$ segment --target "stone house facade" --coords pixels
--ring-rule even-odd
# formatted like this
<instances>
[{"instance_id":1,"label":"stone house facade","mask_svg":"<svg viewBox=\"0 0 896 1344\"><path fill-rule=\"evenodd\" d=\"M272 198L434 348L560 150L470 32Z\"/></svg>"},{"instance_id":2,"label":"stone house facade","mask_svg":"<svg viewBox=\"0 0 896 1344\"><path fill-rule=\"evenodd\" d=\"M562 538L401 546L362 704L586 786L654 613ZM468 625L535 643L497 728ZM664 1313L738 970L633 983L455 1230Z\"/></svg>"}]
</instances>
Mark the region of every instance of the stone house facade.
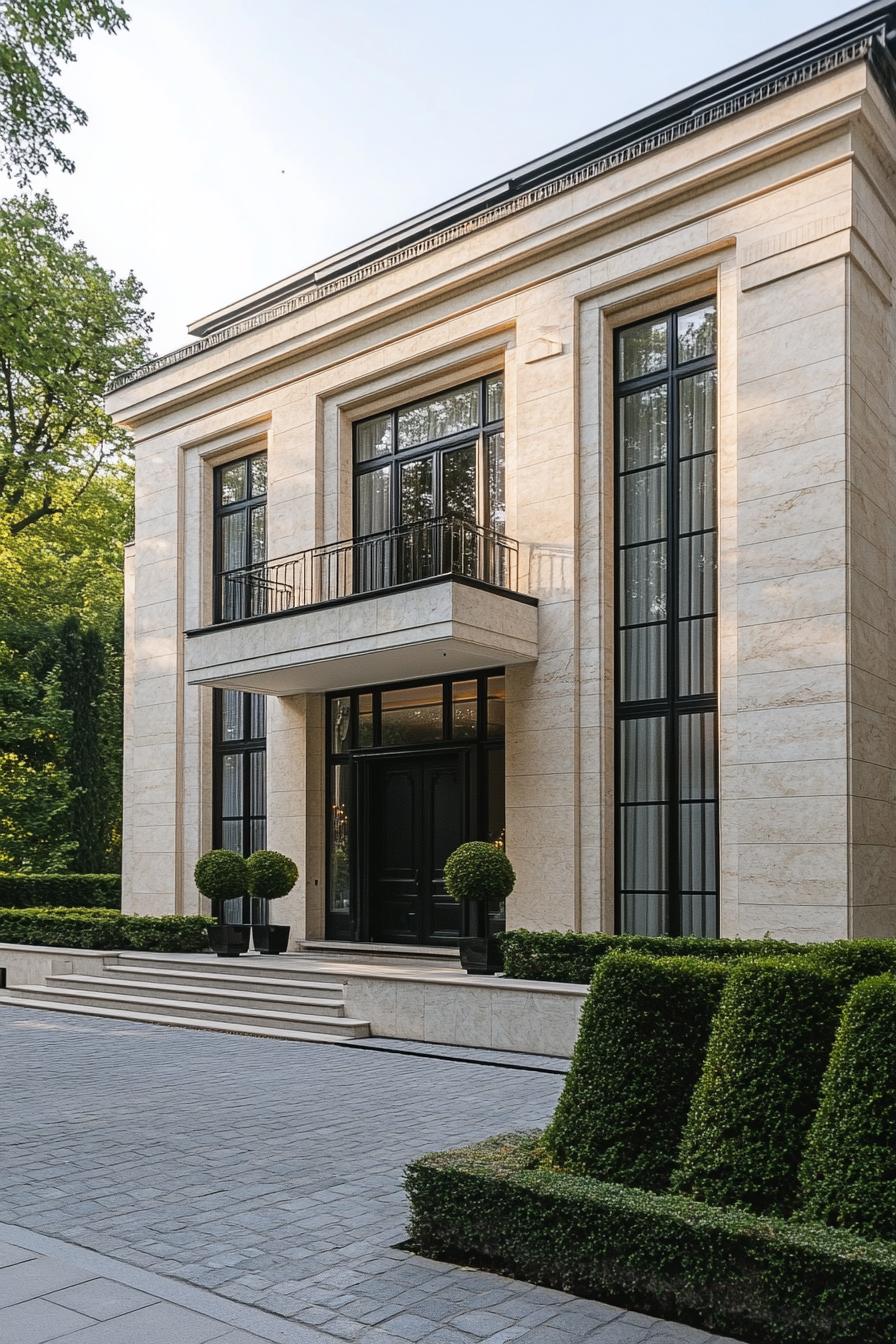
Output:
<instances>
[{"instance_id":1,"label":"stone house facade","mask_svg":"<svg viewBox=\"0 0 896 1344\"><path fill-rule=\"evenodd\" d=\"M283 849L298 861L301 881L280 915L298 939L420 944L451 943L459 926L440 879L444 855L463 837L504 842L519 877L505 916L509 926L810 938L896 935L896 828L894 824L896 501L893 278L896 265L894 4L870 4L195 322L192 343L117 380L108 403L135 438L137 531L127 559L124 906L147 914L198 910L191 869L210 846Z\"/></svg>"}]
</instances>

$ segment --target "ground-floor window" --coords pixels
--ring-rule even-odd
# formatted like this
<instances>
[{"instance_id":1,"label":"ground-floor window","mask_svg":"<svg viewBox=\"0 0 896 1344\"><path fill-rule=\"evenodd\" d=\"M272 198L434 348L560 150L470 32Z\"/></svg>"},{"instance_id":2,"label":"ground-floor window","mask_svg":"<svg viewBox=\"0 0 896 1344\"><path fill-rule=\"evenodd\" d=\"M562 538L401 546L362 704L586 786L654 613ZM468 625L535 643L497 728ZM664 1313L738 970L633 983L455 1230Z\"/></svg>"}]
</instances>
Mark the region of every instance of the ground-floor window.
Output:
<instances>
[{"instance_id":1,"label":"ground-floor window","mask_svg":"<svg viewBox=\"0 0 896 1344\"><path fill-rule=\"evenodd\" d=\"M708 299L621 329L616 335L616 855L618 926L625 933L718 935L717 701L716 306Z\"/></svg>"},{"instance_id":2,"label":"ground-floor window","mask_svg":"<svg viewBox=\"0 0 896 1344\"><path fill-rule=\"evenodd\" d=\"M247 855L266 847L266 703L263 695L227 690L215 690L213 694L213 846ZM242 922L250 917L245 911L234 909L225 910L225 918L234 922Z\"/></svg>"},{"instance_id":3,"label":"ground-floor window","mask_svg":"<svg viewBox=\"0 0 896 1344\"><path fill-rule=\"evenodd\" d=\"M335 693L327 697L327 937L369 941L432 943L451 942L461 933L459 909L445 894L441 868L449 852L465 839L480 838L504 844L504 676L501 670ZM490 912L494 927L503 926L503 908Z\"/></svg>"}]
</instances>

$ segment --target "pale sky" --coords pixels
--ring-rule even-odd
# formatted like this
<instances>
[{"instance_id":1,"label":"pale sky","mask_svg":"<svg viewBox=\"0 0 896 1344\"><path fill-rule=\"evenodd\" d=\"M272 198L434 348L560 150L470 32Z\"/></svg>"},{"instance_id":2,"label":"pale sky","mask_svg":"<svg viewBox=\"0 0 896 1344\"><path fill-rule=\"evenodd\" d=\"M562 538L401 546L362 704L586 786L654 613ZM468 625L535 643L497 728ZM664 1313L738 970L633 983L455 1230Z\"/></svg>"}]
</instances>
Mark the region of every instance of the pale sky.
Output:
<instances>
[{"instance_id":1,"label":"pale sky","mask_svg":"<svg viewBox=\"0 0 896 1344\"><path fill-rule=\"evenodd\" d=\"M65 150L78 166L73 177L54 173L46 184L90 249L110 268L135 271L148 289L147 305L156 314L154 345L162 353L187 341L186 323L442 200L595 129L847 10L848 3L825 0L612 0L315 0L130 0L130 31L82 45L78 63L63 71L62 86L89 114L88 126L66 137Z\"/></svg>"}]
</instances>

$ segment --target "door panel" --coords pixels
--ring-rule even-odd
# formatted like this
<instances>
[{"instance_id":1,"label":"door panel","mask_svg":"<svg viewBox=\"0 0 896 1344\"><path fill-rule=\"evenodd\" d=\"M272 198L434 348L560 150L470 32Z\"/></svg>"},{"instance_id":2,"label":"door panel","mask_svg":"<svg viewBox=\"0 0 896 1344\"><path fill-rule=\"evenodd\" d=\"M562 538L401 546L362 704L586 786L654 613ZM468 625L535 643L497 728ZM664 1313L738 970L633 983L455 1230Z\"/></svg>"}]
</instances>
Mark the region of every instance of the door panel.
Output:
<instances>
[{"instance_id":1,"label":"door panel","mask_svg":"<svg viewBox=\"0 0 896 1344\"><path fill-rule=\"evenodd\" d=\"M371 795L371 936L374 941L420 941L418 887L422 865L422 771L418 762L396 763L374 768Z\"/></svg>"},{"instance_id":2,"label":"door panel","mask_svg":"<svg viewBox=\"0 0 896 1344\"><path fill-rule=\"evenodd\" d=\"M464 760L460 755L445 755L370 762L370 867L368 885L370 907L370 934L372 941L420 943L455 941L460 931L459 907L445 895L443 870L446 858L467 836L467 813Z\"/></svg>"},{"instance_id":3,"label":"door panel","mask_svg":"<svg viewBox=\"0 0 896 1344\"><path fill-rule=\"evenodd\" d=\"M430 891L428 941L455 940L460 934L460 906L445 893L444 878L444 864L448 857L466 837L465 791L462 787L459 757L444 761L438 761L424 768L424 832L429 842L428 871Z\"/></svg>"}]
</instances>

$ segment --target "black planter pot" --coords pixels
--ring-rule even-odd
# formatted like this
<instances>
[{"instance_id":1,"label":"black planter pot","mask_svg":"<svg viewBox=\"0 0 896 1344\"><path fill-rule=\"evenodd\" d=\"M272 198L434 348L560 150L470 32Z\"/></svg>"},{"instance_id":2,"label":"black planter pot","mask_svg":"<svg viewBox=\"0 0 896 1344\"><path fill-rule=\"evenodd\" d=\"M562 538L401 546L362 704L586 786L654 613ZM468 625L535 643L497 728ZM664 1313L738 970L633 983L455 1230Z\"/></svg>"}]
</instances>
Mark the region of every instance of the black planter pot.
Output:
<instances>
[{"instance_id":1,"label":"black planter pot","mask_svg":"<svg viewBox=\"0 0 896 1344\"><path fill-rule=\"evenodd\" d=\"M290 926L286 926L266 924L253 926L253 942L256 951L267 955L278 955L287 950L290 931Z\"/></svg>"},{"instance_id":2,"label":"black planter pot","mask_svg":"<svg viewBox=\"0 0 896 1344\"><path fill-rule=\"evenodd\" d=\"M219 924L207 928L207 935L210 948L220 957L235 957L248 951L251 931L251 926L247 924L237 925Z\"/></svg>"},{"instance_id":3,"label":"black planter pot","mask_svg":"<svg viewBox=\"0 0 896 1344\"><path fill-rule=\"evenodd\" d=\"M458 940L461 964L466 973L485 975L494 974L503 970L503 961L498 938L494 935L478 937L463 937Z\"/></svg>"}]
</instances>

